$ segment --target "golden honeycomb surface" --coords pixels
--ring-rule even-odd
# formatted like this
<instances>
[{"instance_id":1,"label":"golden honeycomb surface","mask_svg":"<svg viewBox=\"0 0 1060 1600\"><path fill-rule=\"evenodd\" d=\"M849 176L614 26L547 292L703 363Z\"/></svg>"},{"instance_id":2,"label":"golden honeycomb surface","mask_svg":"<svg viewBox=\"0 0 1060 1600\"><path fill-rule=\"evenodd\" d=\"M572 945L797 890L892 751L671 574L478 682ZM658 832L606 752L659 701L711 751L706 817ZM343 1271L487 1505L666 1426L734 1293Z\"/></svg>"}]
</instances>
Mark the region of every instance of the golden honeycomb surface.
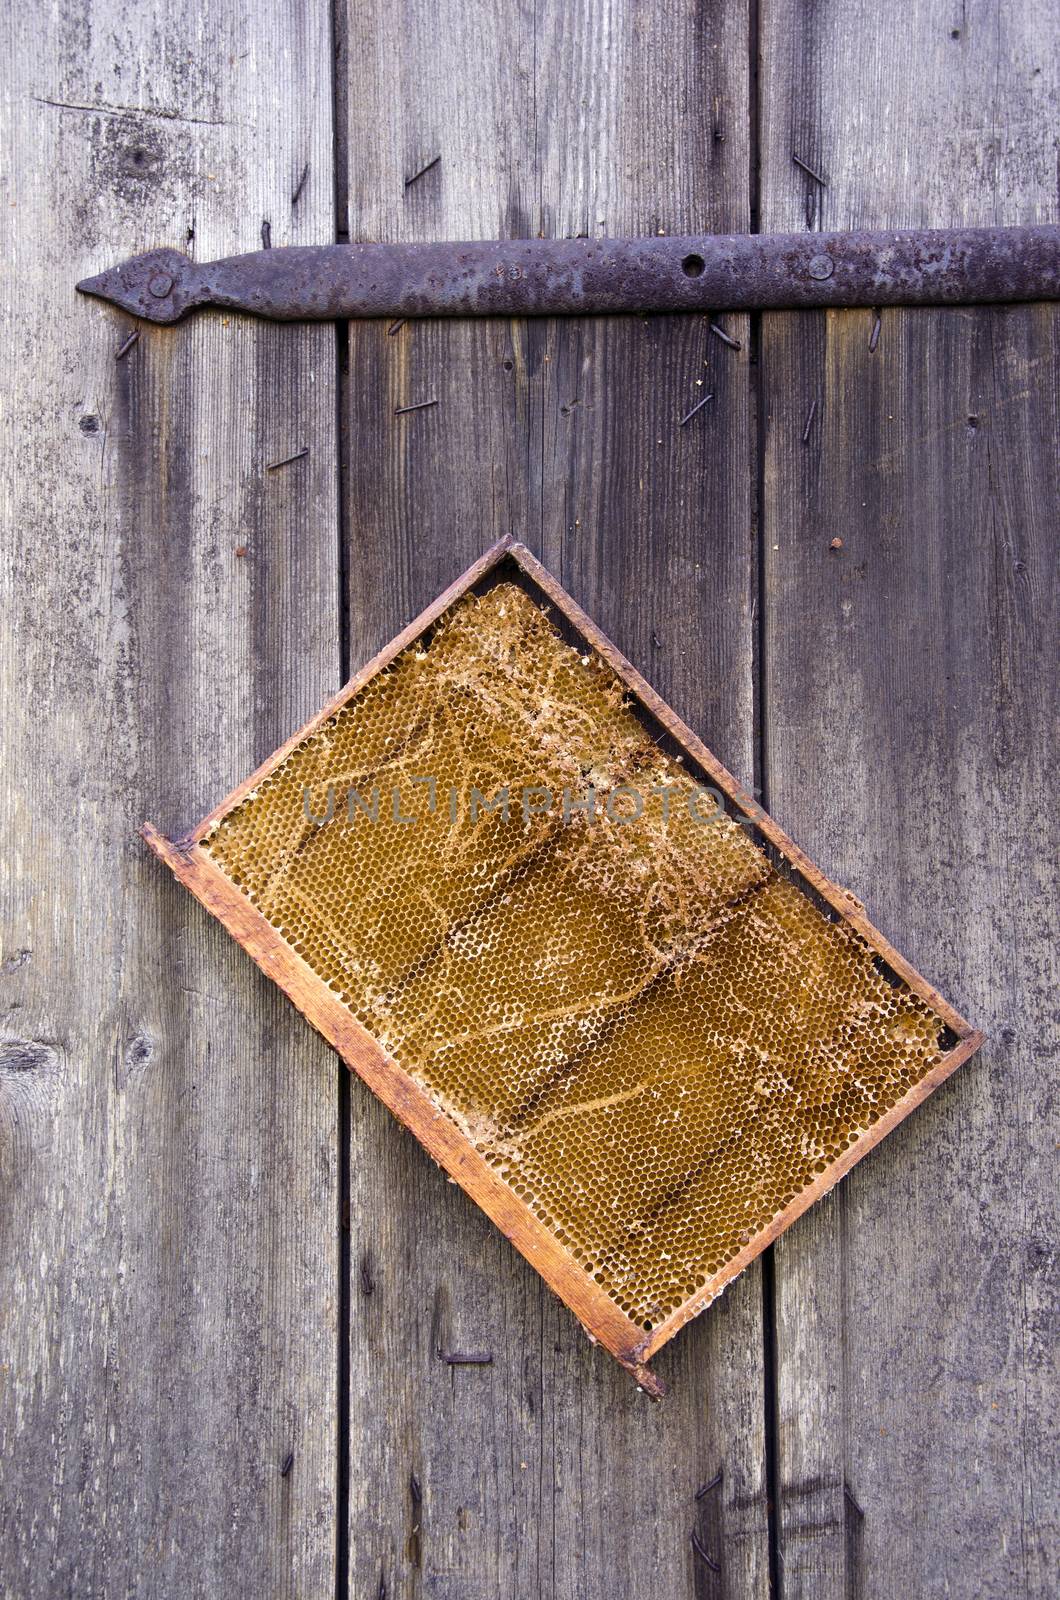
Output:
<instances>
[{"instance_id":1,"label":"golden honeycomb surface","mask_svg":"<svg viewBox=\"0 0 1060 1600\"><path fill-rule=\"evenodd\" d=\"M203 847L386 1051L416 1081L621 1310L650 1329L692 1297L942 1058L944 1023L845 922L831 919L653 739L608 663L567 643L535 600L511 583L458 600L435 626L302 741L262 783L215 824Z\"/></svg>"}]
</instances>

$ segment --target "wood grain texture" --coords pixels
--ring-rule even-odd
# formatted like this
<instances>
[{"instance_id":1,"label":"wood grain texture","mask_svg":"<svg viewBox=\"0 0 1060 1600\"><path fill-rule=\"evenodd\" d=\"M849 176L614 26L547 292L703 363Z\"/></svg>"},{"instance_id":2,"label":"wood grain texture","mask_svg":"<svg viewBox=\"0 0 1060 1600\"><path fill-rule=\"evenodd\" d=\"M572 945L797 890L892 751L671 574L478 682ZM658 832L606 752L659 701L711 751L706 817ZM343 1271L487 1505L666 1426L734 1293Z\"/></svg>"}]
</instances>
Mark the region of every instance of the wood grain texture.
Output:
<instances>
[{"instance_id":1,"label":"wood grain texture","mask_svg":"<svg viewBox=\"0 0 1060 1600\"><path fill-rule=\"evenodd\" d=\"M660 1407L637 1394L491 1226L355 1084L351 1098L350 1491L349 1592L456 1597L763 1596L767 1583L760 1272L754 1267L656 1363L672 1393ZM745 349L727 350L699 317L554 321L350 326L347 474L350 664L367 657L493 539L512 532L535 552L667 699L745 782L752 778L753 410L744 322L727 319ZM748 222L748 19L742 5L485 5L351 5L347 57L351 237L397 239L747 228ZM440 1355L466 1348L493 1351L492 1366L449 1367ZM689 1545L694 1526L723 1568L717 1577ZM725 1464L724 1488L696 1504L693 1493ZM716 399L683 429L679 419L709 391ZM428 398L437 405L400 418L393 408ZM408 187L404 183L437 155L442 159Z\"/></svg>"},{"instance_id":2,"label":"wood grain texture","mask_svg":"<svg viewBox=\"0 0 1060 1600\"><path fill-rule=\"evenodd\" d=\"M332 233L331 110L327 7L292 2L268 17L209 3L7 8L4 21L2 266L3 529L2 973L4 1020L0 1065L0 1588L5 1597L330 1595L334 1581L337 1253L336 1062L272 987L147 854L135 830L146 814L175 829L194 818L319 703L338 680L334 333L208 317L176 330L147 329L118 362L129 319L74 295L73 282L132 251L167 243L208 257L257 246L265 218L275 243L315 241ZM308 442L311 456L280 475L264 464Z\"/></svg>"},{"instance_id":3,"label":"wood grain texture","mask_svg":"<svg viewBox=\"0 0 1060 1600\"><path fill-rule=\"evenodd\" d=\"M338 687L341 609L355 667L501 533L523 537L742 781L752 779L756 477L762 461L762 649L766 800L786 827L991 1039L991 1045L776 1247L780 1589L785 1598L1050 1595L1057 1469L1049 1331L1055 1312L1055 874L1056 309L886 313L870 356L871 313L766 317L761 324L761 459L745 319L724 319L745 348L728 351L697 317L351 327L345 410L346 592L338 584L334 334L208 315L142 337L116 364L128 320L72 294L73 281L150 245L173 244L206 258L258 247L334 236L329 9L305 0L269 9L60 2L4 15L0 232L3 408L0 855L0 1592L25 1600L71 1595L360 1595L481 1597L762 1596L767 1590L762 1282L755 1266L659 1360L672 1397L652 1408L368 1093L348 1096L349 1193L337 1192L338 1065L276 991L149 858L134 833L144 815L179 833ZM749 12L735 1L367 4L338 29L351 236L389 238L743 229L750 223ZM760 3L762 226L773 229L1056 220L1056 24L1048 4ZM348 1437L338 1438L339 1198L349 1212ZM348 1570L334 1570L340 1454L349 1480ZM490 1366L446 1366L451 1349L493 1351ZM263 467L306 444L310 456L274 474ZM829 180L824 190L791 163L793 149ZM397 419L393 408L428 397L438 405ZM722 1573L692 1553L692 1526Z\"/></svg>"},{"instance_id":4,"label":"wood grain texture","mask_svg":"<svg viewBox=\"0 0 1060 1600\"><path fill-rule=\"evenodd\" d=\"M767 802L780 822L859 898L892 939L991 1039L981 1054L776 1246L781 1591L786 1600L921 1594L961 1597L1046 1596L1055 1584L1057 1469L1049 1324L1055 1310L1056 1182L1050 1052L1055 1051L1056 827L1041 798L1055 786L1057 310L1043 307L883 313L876 353L870 353L872 312L764 317L764 684ZM831 4L762 6L762 218L766 230L1056 220L1057 35L1051 7ZM829 180L823 190L791 163L794 150Z\"/></svg>"}]
</instances>

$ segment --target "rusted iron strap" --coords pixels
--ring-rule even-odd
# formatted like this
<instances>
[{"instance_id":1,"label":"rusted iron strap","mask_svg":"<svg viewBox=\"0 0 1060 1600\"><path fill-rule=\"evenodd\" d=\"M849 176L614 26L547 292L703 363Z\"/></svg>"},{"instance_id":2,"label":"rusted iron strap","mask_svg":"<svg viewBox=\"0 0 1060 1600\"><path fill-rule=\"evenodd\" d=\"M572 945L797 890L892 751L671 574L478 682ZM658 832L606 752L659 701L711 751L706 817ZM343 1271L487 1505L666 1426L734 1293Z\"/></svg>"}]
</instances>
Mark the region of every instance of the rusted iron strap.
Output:
<instances>
[{"instance_id":1,"label":"rusted iron strap","mask_svg":"<svg viewBox=\"0 0 1060 1600\"><path fill-rule=\"evenodd\" d=\"M282 320L324 320L370 317L479 316L742 310L816 307L961 304L1056 299L1060 293L1060 226L859 232L831 234L743 235L405 244L368 243L270 249L201 264L171 249L152 250L77 286L153 322L173 323L194 306L213 305Z\"/></svg>"}]
</instances>

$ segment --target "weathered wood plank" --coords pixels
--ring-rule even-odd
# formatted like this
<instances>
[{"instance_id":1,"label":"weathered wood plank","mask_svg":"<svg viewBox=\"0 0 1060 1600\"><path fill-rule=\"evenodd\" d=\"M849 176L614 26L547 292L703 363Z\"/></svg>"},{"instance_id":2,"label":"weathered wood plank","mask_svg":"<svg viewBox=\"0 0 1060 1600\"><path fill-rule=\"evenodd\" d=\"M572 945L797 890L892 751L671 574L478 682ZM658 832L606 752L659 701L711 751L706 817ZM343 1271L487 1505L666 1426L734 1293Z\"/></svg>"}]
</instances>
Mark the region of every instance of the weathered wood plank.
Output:
<instances>
[{"instance_id":1,"label":"weathered wood plank","mask_svg":"<svg viewBox=\"0 0 1060 1600\"><path fill-rule=\"evenodd\" d=\"M883 313L876 353L871 353L872 312L763 318L766 779L769 807L826 869L852 888L884 930L992 1039L984 1051L776 1247L782 1591L785 1598L930 1594L984 1598L1051 1593L1056 1448L1047 1328L1056 1219L1048 1032L1055 984L1054 816L1041 805L1055 778L1057 326L1055 307ZM763 225L766 229L1045 221L1055 219L1056 52L1051 8L832 3L811 8L774 0L763 8ZM823 190L791 162L794 150L829 181Z\"/></svg>"},{"instance_id":2,"label":"weathered wood plank","mask_svg":"<svg viewBox=\"0 0 1060 1600\"><path fill-rule=\"evenodd\" d=\"M175 330L151 329L116 363L129 319L74 296L73 282L133 251L168 243L209 257L258 246L266 218L275 244L326 239L333 230L329 9L296 1L272 13L168 3L9 8L5 17L2 379L6 416L3 482L3 924L4 1035L0 1048L0 1419L0 1589L23 1600L66 1595L330 1595L334 1580L337 1250L336 1063L271 986L146 853L134 830L146 815L173 829L188 825L337 685L338 669L333 330L266 327L213 316ZM312 454L286 473L265 474L265 463L306 442Z\"/></svg>"},{"instance_id":3,"label":"weathered wood plank","mask_svg":"<svg viewBox=\"0 0 1060 1600\"><path fill-rule=\"evenodd\" d=\"M764 1595L767 1585L760 1271L754 1269L657 1361L672 1396L654 1408L579 1330L530 1269L355 1084L351 1092L350 1593L457 1596ZM350 662L362 661L495 538L511 531L530 545L658 688L741 776L752 777L753 409L746 342L738 355L711 337L702 318L565 321L350 327L348 491ZM749 213L747 18L742 5L578 6L451 5L350 6L348 72L351 236L397 239L747 228ZM492 1367L447 1368L439 1350L492 1350ZM688 1544L695 1525L723 1568L716 1579ZM724 1464L723 1488L696 1506L693 1495ZM686 429L678 421L708 391L717 399ZM427 398L437 406L396 419L393 408Z\"/></svg>"}]
</instances>

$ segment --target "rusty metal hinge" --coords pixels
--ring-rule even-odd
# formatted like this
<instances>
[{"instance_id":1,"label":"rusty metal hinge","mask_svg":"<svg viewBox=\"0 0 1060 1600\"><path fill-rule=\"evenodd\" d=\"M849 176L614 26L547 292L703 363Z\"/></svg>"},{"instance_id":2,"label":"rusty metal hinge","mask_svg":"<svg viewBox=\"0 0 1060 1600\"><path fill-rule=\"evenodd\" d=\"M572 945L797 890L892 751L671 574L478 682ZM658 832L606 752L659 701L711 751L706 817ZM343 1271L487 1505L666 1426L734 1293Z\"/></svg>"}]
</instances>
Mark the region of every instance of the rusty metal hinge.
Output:
<instances>
[{"instance_id":1,"label":"rusty metal hinge","mask_svg":"<svg viewBox=\"0 0 1060 1600\"><path fill-rule=\"evenodd\" d=\"M1024 227L799 234L493 241L411 244L363 243L269 249L200 264L172 249L151 250L76 286L155 323L174 323L193 307L211 305L281 320L325 320L368 317L501 316L988 303L1060 298L1060 228L1056 224Z\"/></svg>"}]
</instances>

